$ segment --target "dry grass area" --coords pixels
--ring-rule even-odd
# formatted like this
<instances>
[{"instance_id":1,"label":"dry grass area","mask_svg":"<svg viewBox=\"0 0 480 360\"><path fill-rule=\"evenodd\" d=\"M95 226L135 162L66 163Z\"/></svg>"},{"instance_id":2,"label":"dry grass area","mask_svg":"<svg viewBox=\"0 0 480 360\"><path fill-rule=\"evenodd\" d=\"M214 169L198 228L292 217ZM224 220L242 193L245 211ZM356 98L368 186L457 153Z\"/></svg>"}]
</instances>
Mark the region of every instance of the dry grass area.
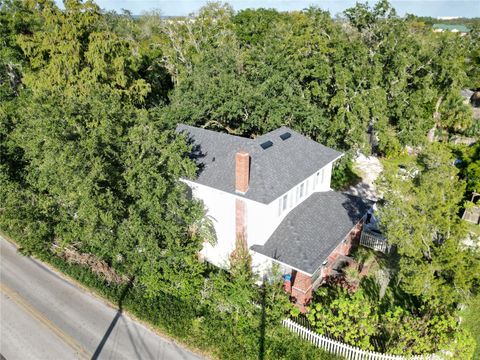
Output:
<instances>
[{"instance_id":1,"label":"dry grass area","mask_svg":"<svg viewBox=\"0 0 480 360\"><path fill-rule=\"evenodd\" d=\"M120 275L113 269L103 260L98 259L97 257L91 254L82 253L78 252L75 248L71 247L63 248L56 244L52 244L52 251L65 260L69 263L78 264L89 268L91 271L105 279L108 283L123 284L128 282L128 278L126 276Z\"/></svg>"}]
</instances>

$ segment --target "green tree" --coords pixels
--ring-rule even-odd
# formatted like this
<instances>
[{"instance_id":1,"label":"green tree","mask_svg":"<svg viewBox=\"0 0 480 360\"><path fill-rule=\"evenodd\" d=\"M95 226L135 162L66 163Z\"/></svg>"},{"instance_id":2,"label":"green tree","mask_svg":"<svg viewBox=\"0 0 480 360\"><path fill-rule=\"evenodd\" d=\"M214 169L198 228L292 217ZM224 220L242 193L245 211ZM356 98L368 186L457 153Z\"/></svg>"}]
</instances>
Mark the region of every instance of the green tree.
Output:
<instances>
[{"instance_id":1,"label":"green tree","mask_svg":"<svg viewBox=\"0 0 480 360\"><path fill-rule=\"evenodd\" d=\"M26 66L24 80L25 87L8 116L15 120L7 130L5 143L19 155L15 167L2 168L2 223L15 229L27 251L49 251L52 244L74 247L77 251L94 254L122 273L132 278L151 295L161 291L183 297L197 293L201 282L202 266L196 257L204 239L190 229L204 215L199 204L188 199L186 187L179 179L195 176L196 167L186 156L189 150L184 138L169 131L158 120L158 111L144 108L150 89L149 83L142 76L142 61L138 45L133 38L114 32L115 21L108 20L93 2L67 1L62 11L49 1L34 8L42 26L38 30L18 35L18 44L24 55ZM21 189L18 196L10 191ZM19 201L27 201L26 205L18 206Z\"/></svg>"},{"instance_id":2,"label":"green tree","mask_svg":"<svg viewBox=\"0 0 480 360\"><path fill-rule=\"evenodd\" d=\"M88 93L91 86L98 84L104 84L112 90L130 98L135 102L142 102L150 89L149 84L138 76L141 59L136 44L131 40L119 36L110 29L98 6L91 1L81 2L77 0L70 0L65 2L65 10L61 10L52 3L46 2L39 10L44 24L40 29L32 34L20 35L17 41L28 59L32 71L25 73L24 83L35 93L43 91L60 91L69 96L75 96Z\"/></svg>"},{"instance_id":3,"label":"green tree","mask_svg":"<svg viewBox=\"0 0 480 360\"><path fill-rule=\"evenodd\" d=\"M140 24L143 36L150 39L150 46L162 49L161 57L154 61L159 61L165 66L176 85L191 75L194 70L195 65L202 57L203 52L220 45L229 43L233 36L231 18L234 10L229 5L212 2L201 8L197 14L193 14L180 21L162 19L159 12L151 12L142 17Z\"/></svg>"},{"instance_id":4,"label":"green tree","mask_svg":"<svg viewBox=\"0 0 480 360\"><path fill-rule=\"evenodd\" d=\"M399 277L400 285L406 292L436 305L440 308L460 302L468 296L478 278L480 262L478 256L462 244L466 234L464 226L458 214L465 190L465 183L458 178L458 170L453 164L453 158L448 148L441 144L435 144L426 148L419 156L411 172L399 172L397 167L383 175L380 185L386 203L378 210L382 226L389 242L396 245L400 258L400 270Z\"/></svg>"},{"instance_id":5,"label":"green tree","mask_svg":"<svg viewBox=\"0 0 480 360\"><path fill-rule=\"evenodd\" d=\"M466 181L466 189L469 198L471 192L480 192L480 143L477 143L469 147L465 146L460 146L454 150L458 157L461 162L457 165L460 170L460 177Z\"/></svg>"}]
</instances>

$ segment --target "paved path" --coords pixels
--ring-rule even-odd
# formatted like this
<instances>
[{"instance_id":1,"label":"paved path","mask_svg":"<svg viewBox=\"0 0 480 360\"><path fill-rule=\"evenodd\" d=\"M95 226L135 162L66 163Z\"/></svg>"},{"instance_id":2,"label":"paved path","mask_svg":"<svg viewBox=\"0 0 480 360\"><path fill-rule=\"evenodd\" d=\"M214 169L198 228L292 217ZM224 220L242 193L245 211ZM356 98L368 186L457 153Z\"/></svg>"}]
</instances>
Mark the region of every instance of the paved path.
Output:
<instances>
[{"instance_id":1,"label":"paved path","mask_svg":"<svg viewBox=\"0 0 480 360\"><path fill-rule=\"evenodd\" d=\"M371 200L378 201L379 195L374 183L375 181L383 170L383 166L382 165L377 157L371 156L367 157L361 154L354 160L354 166L356 170L361 174L362 179L359 183L351 187L345 192Z\"/></svg>"},{"instance_id":2,"label":"paved path","mask_svg":"<svg viewBox=\"0 0 480 360\"><path fill-rule=\"evenodd\" d=\"M126 359L197 360L201 358L171 341L160 337L142 325L130 319L91 294L71 283L36 260L18 254L15 247L0 236L0 359L12 360L45 359Z\"/></svg>"}]
</instances>

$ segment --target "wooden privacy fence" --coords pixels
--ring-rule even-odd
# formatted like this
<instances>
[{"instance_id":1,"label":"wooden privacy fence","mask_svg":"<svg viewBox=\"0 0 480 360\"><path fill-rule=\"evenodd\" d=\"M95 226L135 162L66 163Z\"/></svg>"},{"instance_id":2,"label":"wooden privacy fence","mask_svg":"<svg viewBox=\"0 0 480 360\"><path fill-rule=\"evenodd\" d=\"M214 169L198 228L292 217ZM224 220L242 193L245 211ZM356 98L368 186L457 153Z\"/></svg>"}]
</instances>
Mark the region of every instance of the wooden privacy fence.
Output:
<instances>
[{"instance_id":1,"label":"wooden privacy fence","mask_svg":"<svg viewBox=\"0 0 480 360\"><path fill-rule=\"evenodd\" d=\"M437 355L432 354L426 355L420 355L408 357L378 353L378 352L364 350L326 337L316 333L296 323L290 319L284 319L282 324L291 331L298 334L301 337L327 352L342 356L348 360L427 360L438 360L443 359Z\"/></svg>"},{"instance_id":2,"label":"wooden privacy fence","mask_svg":"<svg viewBox=\"0 0 480 360\"><path fill-rule=\"evenodd\" d=\"M364 229L362 232L360 239L360 245L371 248L371 249L385 253L388 251L388 246L386 238L381 234L380 234Z\"/></svg>"}]
</instances>

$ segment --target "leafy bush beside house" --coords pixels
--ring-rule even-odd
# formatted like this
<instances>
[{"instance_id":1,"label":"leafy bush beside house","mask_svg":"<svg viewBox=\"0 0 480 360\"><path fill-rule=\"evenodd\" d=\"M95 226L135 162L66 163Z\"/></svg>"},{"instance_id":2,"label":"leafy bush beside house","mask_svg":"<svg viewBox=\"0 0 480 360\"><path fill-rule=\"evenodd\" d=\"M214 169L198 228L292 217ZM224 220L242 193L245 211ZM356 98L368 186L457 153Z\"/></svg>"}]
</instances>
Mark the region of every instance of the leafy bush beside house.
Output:
<instances>
[{"instance_id":1,"label":"leafy bush beside house","mask_svg":"<svg viewBox=\"0 0 480 360\"><path fill-rule=\"evenodd\" d=\"M375 312L375 304L369 303L364 295L363 290L359 290L352 294L348 294L347 291L341 288L334 289L321 289L317 291L314 303L310 307L307 317L312 325L318 333L341 340L348 344L359 347L366 350L374 350L371 339L376 332L378 325L378 316Z\"/></svg>"},{"instance_id":2,"label":"leafy bush beside house","mask_svg":"<svg viewBox=\"0 0 480 360\"><path fill-rule=\"evenodd\" d=\"M472 334L463 330L459 325L457 315L421 304L419 299L409 297L408 294L397 292L395 280L391 282L384 295L380 295L380 286L373 277L369 277L362 280L360 289L355 292L349 292L341 288L332 286L321 288L310 307L307 317L312 327L319 333L363 349L398 355L418 355L434 353L441 350L452 351L455 359L471 359L475 344Z\"/></svg>"},{"instance_id":3,"label":"leafy bush beside house","mask_svg":"<svg viewBox=\"0 0 480 360\"><path fill-rule=\"evenodd\" d=\"M355 172L352 156L349 152L340 159L335 162L332 172L331 183L331 187L336 190L344 190L350 186L357 184L362 178Z\"/></svg>"}]
</instances>

